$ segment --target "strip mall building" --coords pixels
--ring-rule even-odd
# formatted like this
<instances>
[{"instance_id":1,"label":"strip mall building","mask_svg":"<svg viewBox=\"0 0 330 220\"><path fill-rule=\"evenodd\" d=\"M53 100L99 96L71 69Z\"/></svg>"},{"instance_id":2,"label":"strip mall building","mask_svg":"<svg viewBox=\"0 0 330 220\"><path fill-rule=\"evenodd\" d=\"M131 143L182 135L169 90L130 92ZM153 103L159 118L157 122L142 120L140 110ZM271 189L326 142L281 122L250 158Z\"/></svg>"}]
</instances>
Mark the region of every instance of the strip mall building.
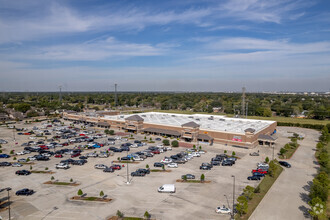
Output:
<instances>
[{"instance_id":1,"label":"strip mall building","mask_svg":"<svg viewBox=\"0 0 330 220\"><path fill-rule=\"evenodd\" d=\"M65 120L76 121L101 127L129 131L127 132L145 133L165 136L179 138L186 141L199 142L211 144L218 143L230 145L239 147L252 148L260 144L271 145L275 143L275 139L273 135L276 131L277 124L275 121L246 119L238 118L230 118L223 116L218 116L199 114L190 115L152 112L129 115L116 115L106 114L86 113L64 112L63 117Z\"/></svg>"}]
</instances>

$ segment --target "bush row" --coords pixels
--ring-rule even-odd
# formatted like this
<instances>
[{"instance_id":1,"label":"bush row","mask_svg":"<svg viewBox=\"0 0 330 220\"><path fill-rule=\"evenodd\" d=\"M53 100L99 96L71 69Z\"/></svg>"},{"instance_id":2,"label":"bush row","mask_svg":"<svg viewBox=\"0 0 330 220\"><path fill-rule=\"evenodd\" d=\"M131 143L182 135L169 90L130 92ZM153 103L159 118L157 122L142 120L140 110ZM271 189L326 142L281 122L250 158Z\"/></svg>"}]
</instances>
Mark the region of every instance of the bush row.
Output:
<instances>
[{"instance_id":1,"label":"bush row","mask_svg":"<svg viewBox=\"0 0 330 220\"><path fill-rule=\"evenodd\" d=\"M303 124L299 123L283 122L277 122L277 125L280 126L297 127L308 128L312 129L321 130L323 129L324 125L318 124ZM329 122L326 126L328 129L329 131L330 127L330 123Z\"/></svg>"}]
</instances>

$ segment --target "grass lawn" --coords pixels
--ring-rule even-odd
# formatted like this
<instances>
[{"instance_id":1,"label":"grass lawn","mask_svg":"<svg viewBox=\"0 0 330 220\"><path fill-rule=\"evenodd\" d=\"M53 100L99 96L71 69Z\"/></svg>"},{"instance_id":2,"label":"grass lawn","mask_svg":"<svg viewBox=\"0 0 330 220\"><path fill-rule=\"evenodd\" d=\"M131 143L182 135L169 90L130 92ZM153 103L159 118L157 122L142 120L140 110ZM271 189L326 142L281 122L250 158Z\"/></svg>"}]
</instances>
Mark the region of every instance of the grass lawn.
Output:
<instances>
[{"instance_id":1,"label":"grass lawn","mask_svg":"<svg viewBox=\"0 0 330 220\"><path fill-rule=\"evenodd\" d=\"M299 118L283 117L279 116L271 117L251 116L248 116L248 119L265 120L270 120L280 122L292 123L309 124L318 124L325 125L329 123L330 123L330 121L328 120L321 120L309 119ZM220 115L225 115L229 117L233 117L233 115L229 114L217 113L197 112L188 111L172 110L153 110L156 112L177 113L175 114L201 114Z\"/></svg>"},{"instance_id":2,"label":"grass lawn","mask_svg":"<svg viewBox=\"0 0 330 220\"><path fill-rule=\"evenodd\" d=\"M238 215L235 216L235 220L236 219L248 220L251 215L256 208L259 204L268 191L274 183L283 170L283 169L278 163L277 166L278 167L275 174L274 173L274 177L271 177L268 175L265 176L258 186L260 187L260 193L255 193L253 197L248 203L248 210L246 214L241 217Z\"/></svg>"},{"instance_id":3,"label":"grass lawn","mask_svg":"<svg viewBox=\"0 0 330 220\"><path fill-rule=\"evenodd\" d=\"M200 180L185 180L180 179L176 180L176 182L189 183L209 183L212 181L204 180L203 182Z\"/></svg>"},{"instance_id":4,"label":"grass lawn","mask_svg":"<svg viewBox=\"0 0 330 220\"><path fill-rule=\"evenodd\" d=\"M52 181L48 181L43 184L46 184L61 185L66 186L77 186L81 184L74 182L66 182Z\"/></svg>"}]
</instances>

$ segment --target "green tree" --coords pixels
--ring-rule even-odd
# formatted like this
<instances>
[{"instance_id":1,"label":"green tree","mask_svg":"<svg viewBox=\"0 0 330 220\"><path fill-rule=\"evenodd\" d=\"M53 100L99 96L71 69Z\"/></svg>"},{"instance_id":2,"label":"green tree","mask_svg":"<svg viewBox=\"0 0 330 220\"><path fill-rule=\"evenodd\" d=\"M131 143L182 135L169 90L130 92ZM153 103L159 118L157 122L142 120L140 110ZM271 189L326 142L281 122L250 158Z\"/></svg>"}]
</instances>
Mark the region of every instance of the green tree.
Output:
<instances>
[{"instance_id":1,"label":"green tree","mask_svg":"<svg viewBox=\"0 0 330 220\"><path fill-rule=\"evenodd\" d=\"M269 161L269 158L267 157L266 156L265 161L268 165Z\"/></svg>"},{"instance_id":2,"label":"green tree","mask_svg":"<svg viewBox=\"0 0 330 220\"><path fill-rule=\"evenodd\" d=\"M254 194L255 188L252 187L248 185L249 186L246 186L243 190L244 196L246 196L248 200L251 200L252 199Z\"/></svg>"},{"instance_id":3,"label":"green tree","mask_svg":"<svg viewBox=\"0 0 330 220\"><path fill-rule=\"evenodd\" d=\"M325 215L326 205L319 197L316 197L314 198L308 202L311 208L309 212L311 216L315 219L326 219Z\"/></svg>"},{"instance_id":4,"label":"green tree","mask_svg":"<svg viewBox=\"0 0 330 220\"><path fill-rule=\"evenodd\" d=\"M146 219L150 219L151 216L148 212L147 210L144 214L144 216Z\"/></svg>"},{"instance_id":5,"label":"green tree","mask_svg":"<svg viewBox=\"0 0 330 220\"><path fill-rule=\"evenodd\" d=\"M115 131L114 130L110 130L109 133L109 135L114 135L115 133Z\"/></svg>"},{"instance_id":6,"label":"green tree","mask_svg":"<svg viewBox=\"0 0 330 220\"><path fill-rule=\"evenodd\" d=\"M146 168L147 169L149 169L149 165L147 163Z\"/></svg>"},{"instance_id":7,"label":"green tree","mask_svg":"<svg viewBox=\"0 0 330 220\"><path fill-rule=\"evenodd\" d=\"M102 191L100 191L100 195L99 193L100 197L102 197L104 196L104 192Z\"/></svg>"},{"instance_id":8,"label":"green tree","mask_svg":"<svg viewBox=\"0 0 330 220\"><path fill-rule=\"evenodd\" d=\"M173 140L171 143L171 146L174 147L178 147L179 146L179 142L177 140Z\"/></svg>"},{"instance_id":9,"label":"green tree","mask_svg":"<svg viewBox=\"0 0 330 220\"><path fill-rule=\"evenodd\" d=\"M51 180L53 181L55 179L54 176L51 176Z\"/></svg>"},{"instance_id":10,"label":"green tree","mask_svg":"<svg viewBox=\"0 0 330 220\"><path fill-rule=\"evenodd\" d=\"M248 207L248 201L246 197L242 195L243 196L239 196L237 199L237 203L238 201L236 208L237 211L240 216L241 216L247 213Z\"/></svg>"},{"instance_id":11,"label":"green tree","mask_svg":"<svg viewBox=\"0 0 330 220\"><path fill-rule=\"evenodd\" d=\"M183 178L184 181L187 181L187 175L184 175Z\"/></svg>"},{"instance_id":12,"label":"green tree","mask_svg":"<svg viewBox=\"0 0 330 220\"><path fill-rule=\"evenodd\" d=\"M232 156L235 156L236 154L234 150L232 153Z\"/></svg>"},{"instance_id":13,"label":"green tree","mask_svg":"<svg viewBox=\"0 0 330 220\"><path fill-rule=\"evenodd\" d=\"M203 182L204 182L205 178L205 175L203 174L201 174L200 181Z\"/></svg>"},{"instance_id":14,"label":"green tree","mask_svg":"<svg viewBox=\"0 0 330 220\"><path fill-rule=\"evenodd\" d=\"M83 194L83 192L80 188L77 193L79 195L77 196L82 196Z\"/></svg>"},{"instance_id":15,"label":"green tree","mask_svg":"<svg viewBox=\"0 0 330 220\"><path fill-rule=\"evenodd\" d=\"M228 153L227 152L227 150L224 150L224 154Z\"/></svg>"},{"instance_id":16,"label":"green tree","mask_svg":"<svg viewBox=\"0 0 330 220\"><path fill-rule=\"evenodd\" d=\"M316 179L314 179L310 191L309 197L312 199L318 197L324 202L328 201L327 200L328 194L328 187L321 183Z\"/></svg>"},{"instance_id":17,"label":"green tree","mask_svg":"<svg viewBox=\"0 0 330 220\"><path fill-rule=\"evenodd\" d=\"M119 218L123 218L124 217L124 213L120 212L122 211L117 210L116 214Z\"/></svg>"},{"instance_id":18,"label":"green tree","mask_svg":"<svg viewBox=\"0 0 330 220\"><path fill-rule=\"evenodd\" d=\"M169 146L170 145L170 141L168 139L164 139L162 142L165 146Z\"/></svg>"},{"instance_id":19,"label":"green tree","mask_svg":"<svg viewBox=\"0 0 330 220\"><path fill-rule=\"evenodd\" d=\"M73 182L73 179L71 177L70 182Z\"/></svg>"},{"instance_id":20,"label":"green tree","mask_svg":"<svg viewBox=\"0 0 330 220\"><path fill-rule=\"evenodd\" d=\"M196 149L196 145L193 145L193 149L195 150Z\"/></svg>"},{"instance_id":21,"label":"green tree","mask_svg":"<svg viewBox=\"0 0 330 220\"><path fill-rule=\"evenodd\" d=\"M283 148L280 149L280 154L283 155L287 152L287 150Z\"/></svg>"},{"instance_id":22,"label":"green tree","mask_svg":"<svg viewBox=\"0 0 330 220\"><path fill-rule=\"evenodd\" d=\"M322 142L318 142L316 146L318 150L319 150L323 149L324 145L323 146Z\"/></svg>"}]
</instances>

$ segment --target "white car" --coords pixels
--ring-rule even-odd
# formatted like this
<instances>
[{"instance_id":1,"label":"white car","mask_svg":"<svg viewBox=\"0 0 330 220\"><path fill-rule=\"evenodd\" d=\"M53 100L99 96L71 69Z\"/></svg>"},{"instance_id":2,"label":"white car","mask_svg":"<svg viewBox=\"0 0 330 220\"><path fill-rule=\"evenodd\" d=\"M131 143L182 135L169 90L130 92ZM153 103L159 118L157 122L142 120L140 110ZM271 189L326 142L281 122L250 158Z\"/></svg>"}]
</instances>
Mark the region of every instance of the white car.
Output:
<instances>
[{"instance_id":1,"label":"white car","mask_svg":"<svg viewBox=\"0 0 330 220\"><path fill-rule=\"evenodd\" d=\"M228 208L224 206L222 207L217 207L215 211L216 213L225 214L230 214L231 213L231 209Z\"/></svg>"},{"instance_id":2,"label":"white car","mask_svg":"<svg viewBox=\"0 0 330 220\"><path fill-rule=\"evenodd\" d=\"M100 158L106 158L110 156L106 153L102 153L98 155Z\"/></svg>"},{"instance_id":3,"label":"white car","mask_svg":"<svg viewBox=\"0 0 330 220\"><path fill-rule=\"evenodd\" d=\"M30 154L32 152L25 150L23 150L23 153L26 154Z\"/></svg>"},{"instance_id":4,"label":"white car","mask_svg":"<svg viewBox=\"0 0 330 220\"><path fill-rule=\"evenodd\" d=\"M64 163L59 163L61 164L56 164L56 169L66 169L70 168L68 164Z\"/></svg>"},{"instance_id":5,"label":"white car","mask_svg":"<svg viewBox=\"0 0 330 220\"><path fill-rule=\"evenodd\" d=\"M205 154L205 151L201 150L199 150L198 153L201 154Z\"/></svg>"},{"instance_id":6,"label":"white car","mask_svg":"<svg viewBox=\"0 0 330 220\"><path fill-rule=\"evenodd\" d=\"M172 163L172 159L168 158L165 158L160 161L162 163L169 164L167 163Z\"/></svg>"},{"instance_id":7,"label":"white car","mask_svg":"<svg viewBox=\"0 0 330 220\"><path fill-rule=\"evenodd\" d=\"M107 168L107 166L103 164L96 164L94 167L97 169L103 169Z\"/></svg>"},{"instance_id":8,"label":"white car","mask_svg":"<svg viewBox=\"0 0 330 220\"><path fill-rule=\"evenodd\" d=\"M28 160L33 161L37 159L33 156L30 156L26 159L30 159Z\"/></svg>"},{"instance_id":9,"label":"white car","mask_svg":"<svg viewBox=\"0 0 330 220\"><path fill-rule=\"evenodd\" d=\"M19 163L12 163L12 167L22 167L23 165Z\"/></svg>"},{"instance_id":10,"label":"white car","mask_svg":"<svg viewBox=\"0 0 330 220\"><path fill-rule=\"evenodd\" d=\"M29 139L34 140L32 139L36 139L36 137L30 136Z\"/></svg>"},{"instance_id":11,"label":"white car","mask_svg":"<svg viewBox=\"0 0 330 220\"><path fill-rule=\"evenodd\" d=\"M129 147L132 148L137 148L139 146L137 144L133 144Z\"/></svg>"},{"instance_id":12,"label":"white car","mask_svg":"<svg viewBox=\"0 0 330 220\"><path fill-rule=\"evenodd\" d=\"M136 156L132 158L134 159L132 160L137 161L144 161L144 158L137 156Z\"/></svg>"},{"instance_id":13,"label":"white car","mask_svg":"<svg viewBox=\"0 0 330 220\"><path fill-rule=\"evenodd\" d=\"M178 167L177 163L170 163L166 165L170 168L177 168Z\"/></svg>"},{"instance_id":14,"label":"white car","mask_svg":"<svg viewBox=\"0 0 330 220\"><path fill-rule=\"evenodd\" d=\"M40 155L47 157L51 157L51 154L47 153L43 153Z\"/></svg>"},{"instance_id":15,"label":"white car","mask_svg":"<svg viewBox=\"0 0 330 220\"><path fill-rule=\"evenodd\" d=\"M21 152L17 152L16 155L25 155L24 151L19 151Z\"/></svg>"},{"instance_id":16,"label":"white car","mask_svg":"<svg viewBox=\"0 0 330 220\"><path fill-rule=\"evenodd\" d=\"M197 152L193 152L191 155L194 157L199 157L202 156L198 153Z\"/></svg>"},{"instance_id":17,"label":"white car","mask_svg":"<svg viewBox=\"0 0 330 220\"><path fill-rule=\"evenodd\" d=\"M89 153L85 156L90 157L98 157L98 154L94 153Z\"/></svg>"},{"instance_id":18,"label":"white car","mask_svg":"<svg viewBox=\"0 0 330 220\"><path fill-rule=\"evenodd\" d=\"M168 151L171 151L173 149L170 147L166 147L167 152Z\"/></svg>"}]
</instances>

